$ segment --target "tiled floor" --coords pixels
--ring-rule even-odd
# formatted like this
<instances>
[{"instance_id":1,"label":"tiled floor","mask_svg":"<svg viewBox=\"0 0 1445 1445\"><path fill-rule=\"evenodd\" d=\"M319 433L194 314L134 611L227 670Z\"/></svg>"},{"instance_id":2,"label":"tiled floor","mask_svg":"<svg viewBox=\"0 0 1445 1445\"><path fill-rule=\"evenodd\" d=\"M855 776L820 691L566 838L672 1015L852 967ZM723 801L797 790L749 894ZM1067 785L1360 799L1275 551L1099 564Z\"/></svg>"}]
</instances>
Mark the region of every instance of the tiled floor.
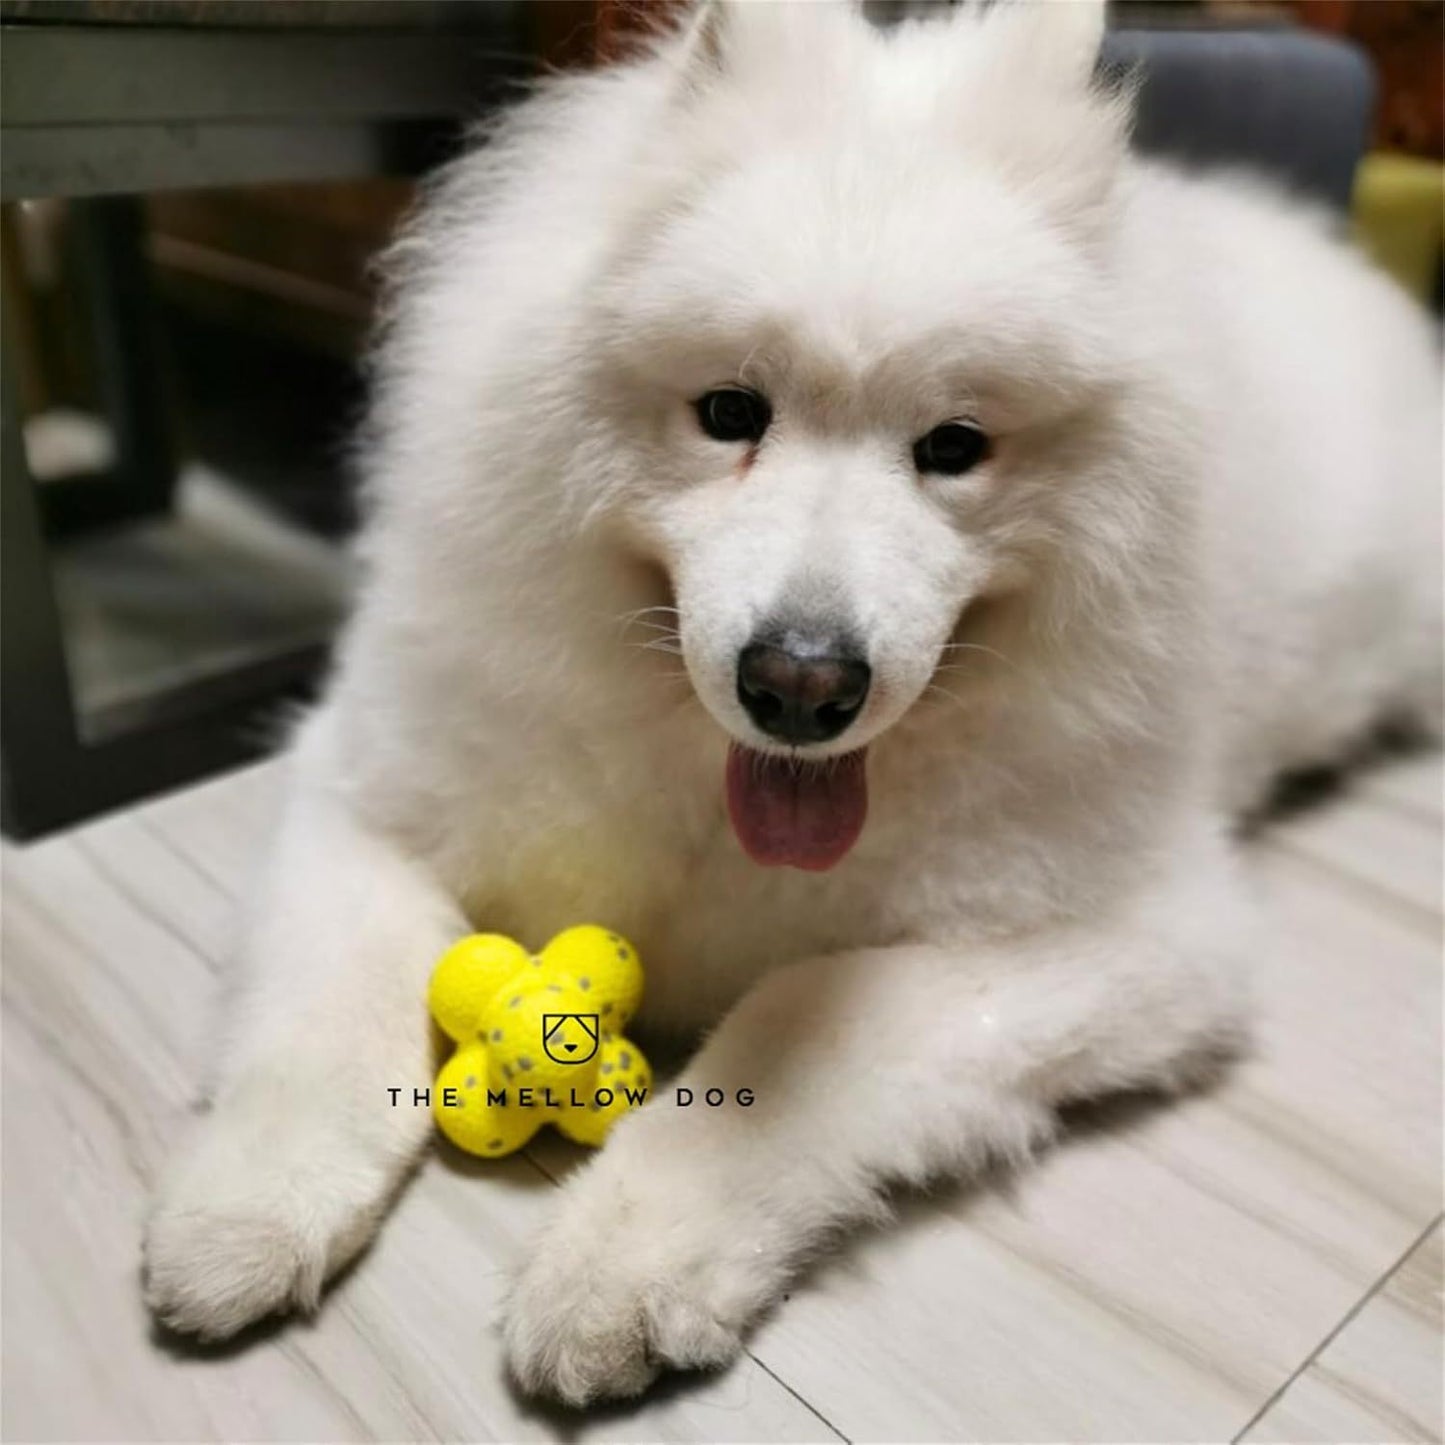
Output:
<instances>
[{"instance_id":1,"label":"tiled floor","mask_svg":"<svg viewBox=\"0 0 1445 1445\"><path fill-rule=\"evenodd\" d=\"M430 1160L368 1257L343 1281L315 1322L257 1331L242 1347L200 1355L156 1338L140 1306L136 1282L138 1221L147 1184L182 1123L201 1065L236 893L263 835L276 775L260 768L4 856L4 1439L263 1440L458 1439L1304 1441L1439 1440L1441 1433L1441 764L1428 757L1364 776L1344 798L1274 828L1250 847L1252 872L1279 927L1259 963L1260 1049L1217 1090L1170 1107L1128 1102L1091 1112L1039 1168L1020 1178L904 1203L897 1228L858 1240L808 1280L752 1340L749 1356L722 1377L670 1383L639 1407L580 1420L533 1410L505 1389L493 1316L504 1275L554 1186L539 1162ZM554 1148L537 1157L554 1173L571 1162Z\"/></svg>"}]
</instances>

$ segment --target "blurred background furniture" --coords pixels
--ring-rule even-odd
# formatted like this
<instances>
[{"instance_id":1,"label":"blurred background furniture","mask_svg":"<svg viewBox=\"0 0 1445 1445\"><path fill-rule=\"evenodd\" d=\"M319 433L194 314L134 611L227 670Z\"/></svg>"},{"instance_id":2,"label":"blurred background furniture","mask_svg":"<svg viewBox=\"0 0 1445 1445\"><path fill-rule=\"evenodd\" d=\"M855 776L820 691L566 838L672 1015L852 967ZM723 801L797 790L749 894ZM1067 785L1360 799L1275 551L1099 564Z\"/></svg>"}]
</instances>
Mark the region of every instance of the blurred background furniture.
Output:
<instances>
[{"instance_id":1,"label":"blurred background furniture","mask_svg":"<svg viewBox=\"0 0 1445 1445\"><path fill-rule=\"evenodd\" d=\"M605 62L677 7L586 0L0 0L5 364L0 696L4 829L29 836L257 755L273 745L288 702L313 690L350 591L345 542L354 521L343 443L364 396L358 362L375 300L372 260L412 197L412 178L453 152L464 121L484 113L539 64ZM1121 3L1102 60L1106 71L1141 71L1139 147L1193 161L1251 164L1343 212L1371 129L1375 95L1372 67L1360 45L1300 28L1289 6ZM880 24L909 11L907 2L869 0Z\"/></svg>"},{"instance_id":2,"label":"blurred background furniture","mask_svg":"<svg viewBox=\"0 0 1445 1445\"><path fill-rule=\"evenodd\" d=\"M1375 105L1375 81L1368 57L1356 47L1281 23L1247 28L1116 29L1106 39L1102 68L1115 76L1137 71L1143 76L1137 104L1135 142L1140 150L1200 165L1240 165L1269 174L1296 193L1343 211L1349 206L1356 167L1365 150Z\"/></svg>"},{"instance_id":3,"label":"blurred background furniture","mask_svg":"<svg viewBox=\"0 0 1445 1445\"><path fill-rule=\"evenodd\" d=\"M416 175L450 153L463 121L487 109L509 79L532 69L539 42L530 10L516 3L226 3L6 3L0 57L5 263L3 529L0 666L4 828L31 835L255 755L274 732L275 702L313 682L346 597L343 558L208 470L182 475L174 390L185 391L205 461L207 405L238 445L287 438L284 408L336 431L351 399L345 382L304 343L280 353L257 315L286 311L302 329L330 318L333 355L340 323L351 320L350 363L365 319L365 299L294 264L306 229L292 225L289 259L247 254L245 239L287 234L284 202L246 206L244 187ZM405 193L354 193L350 204L388 229ZM333 190L332 220L311 243L329 252L347 229L345 197ZM157 271L173 304L154 304ZM150 215L141 196L173 195ZM292 189L294 214L305 214L304 190ZM206 244L218 228L230 244Z\"/></svg>"}]
</instances>

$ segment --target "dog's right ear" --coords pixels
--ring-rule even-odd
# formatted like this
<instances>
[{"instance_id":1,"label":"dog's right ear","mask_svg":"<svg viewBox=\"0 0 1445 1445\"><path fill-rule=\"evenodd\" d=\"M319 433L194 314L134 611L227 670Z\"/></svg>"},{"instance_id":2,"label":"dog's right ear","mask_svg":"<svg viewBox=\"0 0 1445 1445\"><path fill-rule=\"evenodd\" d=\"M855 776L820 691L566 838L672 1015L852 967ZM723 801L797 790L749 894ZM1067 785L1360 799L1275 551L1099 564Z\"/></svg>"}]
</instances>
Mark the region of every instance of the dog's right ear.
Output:
<instances>
[{"instance_id":1,"label":"dog's right ear","mask_svg":"<svg viewBox=\"0 0 1445 1445\"><path fill-rule=\"evenodd\" d=\"M693 85L705 85L708 79L722 73L725 68L727 31L736 25L731 0L701 0L684 24L684 36L681 46L681 67L685 78Z\"/></svg>"},{"instance_id":2,"label":"dog's right ear","mask_svg":"<svg viewBox=\"0 0 1445 1445\"><path fill-rule=\"evenodd\" d=\"M821 48L855 30L869 30L856 4L811 0L700 0L684 22L676 54L685 87L701 92L722 77L734 75L753 59L782 64L790 58L808 69Z\"/></svg>"},{"instance_id":3,"label":"dog's right ear","mask_svg":"<svg viewBox=\"0 0 1445 1445\"><path fill-rule=\"evenodd\" d=\"M747 13L748 7L736 0L701 0L685 20L679 45L678 60L683 88L688 93L698 94L706 91L723 78L737 74L746 56L761 38L755 33L765 27L759 23L767 17ZM761 4L755 10L772 10L772 4Z\"/></svg>"}]
</instances>

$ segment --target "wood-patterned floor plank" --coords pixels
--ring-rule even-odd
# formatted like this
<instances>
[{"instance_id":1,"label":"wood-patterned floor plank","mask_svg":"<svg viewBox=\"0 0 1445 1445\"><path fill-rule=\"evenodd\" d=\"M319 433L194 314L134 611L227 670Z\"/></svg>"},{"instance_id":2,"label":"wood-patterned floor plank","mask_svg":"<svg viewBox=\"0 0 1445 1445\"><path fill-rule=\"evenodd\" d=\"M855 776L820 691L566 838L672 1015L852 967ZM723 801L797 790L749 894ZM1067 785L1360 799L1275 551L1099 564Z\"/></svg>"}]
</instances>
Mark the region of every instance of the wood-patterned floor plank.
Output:
<instances>
[{"instance_id":1,"label":"wood-patterned floor plank","mask_svg":"<svg viewBox=\"0 0 1445 1445\"><path fill-rule=\"evenodd\" d=\"M136 1249L146 1190L195 1101L242 896L279 797L280 769L263 765L4 856L4 1436L13 1439L228 1439L1041 1440L1225 1439L1255 1422L1251 1439L1427 1438L1440 1427L1423 1362L1441 1334L1418 1280L1439 1264L1439 1234L1391 1273L1441 1208L1439 764L1428 758L1367 774L1357 791L1266 833L1247 860L1268 924L1259 965L1259 1034L1255 1054L1212 1091L1169 1105L1130 1101L1088 1112L1032 1173L900 1202L899 1227L859 1239L822 1264L755 1337L751 1357L721 1378L673 1383L636 1409L577 1422L530 1409L505 1389L494 1321L506 1275L577 1151L554 1142L498 1166L439 1152L408 1190L375 1247L341 1283L315 1321L262 1330L241 1349L201 1354L156 1336L139 1303Z\"/></svg>"}]
</instances>

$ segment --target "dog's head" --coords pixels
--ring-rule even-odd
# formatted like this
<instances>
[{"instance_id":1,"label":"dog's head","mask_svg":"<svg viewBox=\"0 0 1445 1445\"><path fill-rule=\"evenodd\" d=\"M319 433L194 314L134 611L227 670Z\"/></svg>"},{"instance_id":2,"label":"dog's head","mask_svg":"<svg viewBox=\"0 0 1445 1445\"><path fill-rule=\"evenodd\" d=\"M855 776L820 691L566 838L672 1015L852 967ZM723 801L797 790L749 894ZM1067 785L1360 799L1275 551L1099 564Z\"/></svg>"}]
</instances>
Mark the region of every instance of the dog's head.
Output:
<instances>
[{"instance_id":1,"label":"dog's head","mask_svg":"<svg viewBox=\"0 0 1445 1445\"><path fill-rule=\"evenodd\" d=\"M735 742L729 792L740 837L756 858L822 868L842 857L862 826L862 750L935 689L957 699L971 684L966 617L1019 587L1069 530L1069 494L1080 441L1122 366L1110 304L1111 199L1125 143L1126 107L1093 84L1101 3L1007 4L879 33L847 6L710 3L664 60L673 67L635 195L620 198L626 242L593 302L595 416L606 454L624 456L613 507L671 580L681 652L697 696Z\"/></svg>"}]
</instances>

